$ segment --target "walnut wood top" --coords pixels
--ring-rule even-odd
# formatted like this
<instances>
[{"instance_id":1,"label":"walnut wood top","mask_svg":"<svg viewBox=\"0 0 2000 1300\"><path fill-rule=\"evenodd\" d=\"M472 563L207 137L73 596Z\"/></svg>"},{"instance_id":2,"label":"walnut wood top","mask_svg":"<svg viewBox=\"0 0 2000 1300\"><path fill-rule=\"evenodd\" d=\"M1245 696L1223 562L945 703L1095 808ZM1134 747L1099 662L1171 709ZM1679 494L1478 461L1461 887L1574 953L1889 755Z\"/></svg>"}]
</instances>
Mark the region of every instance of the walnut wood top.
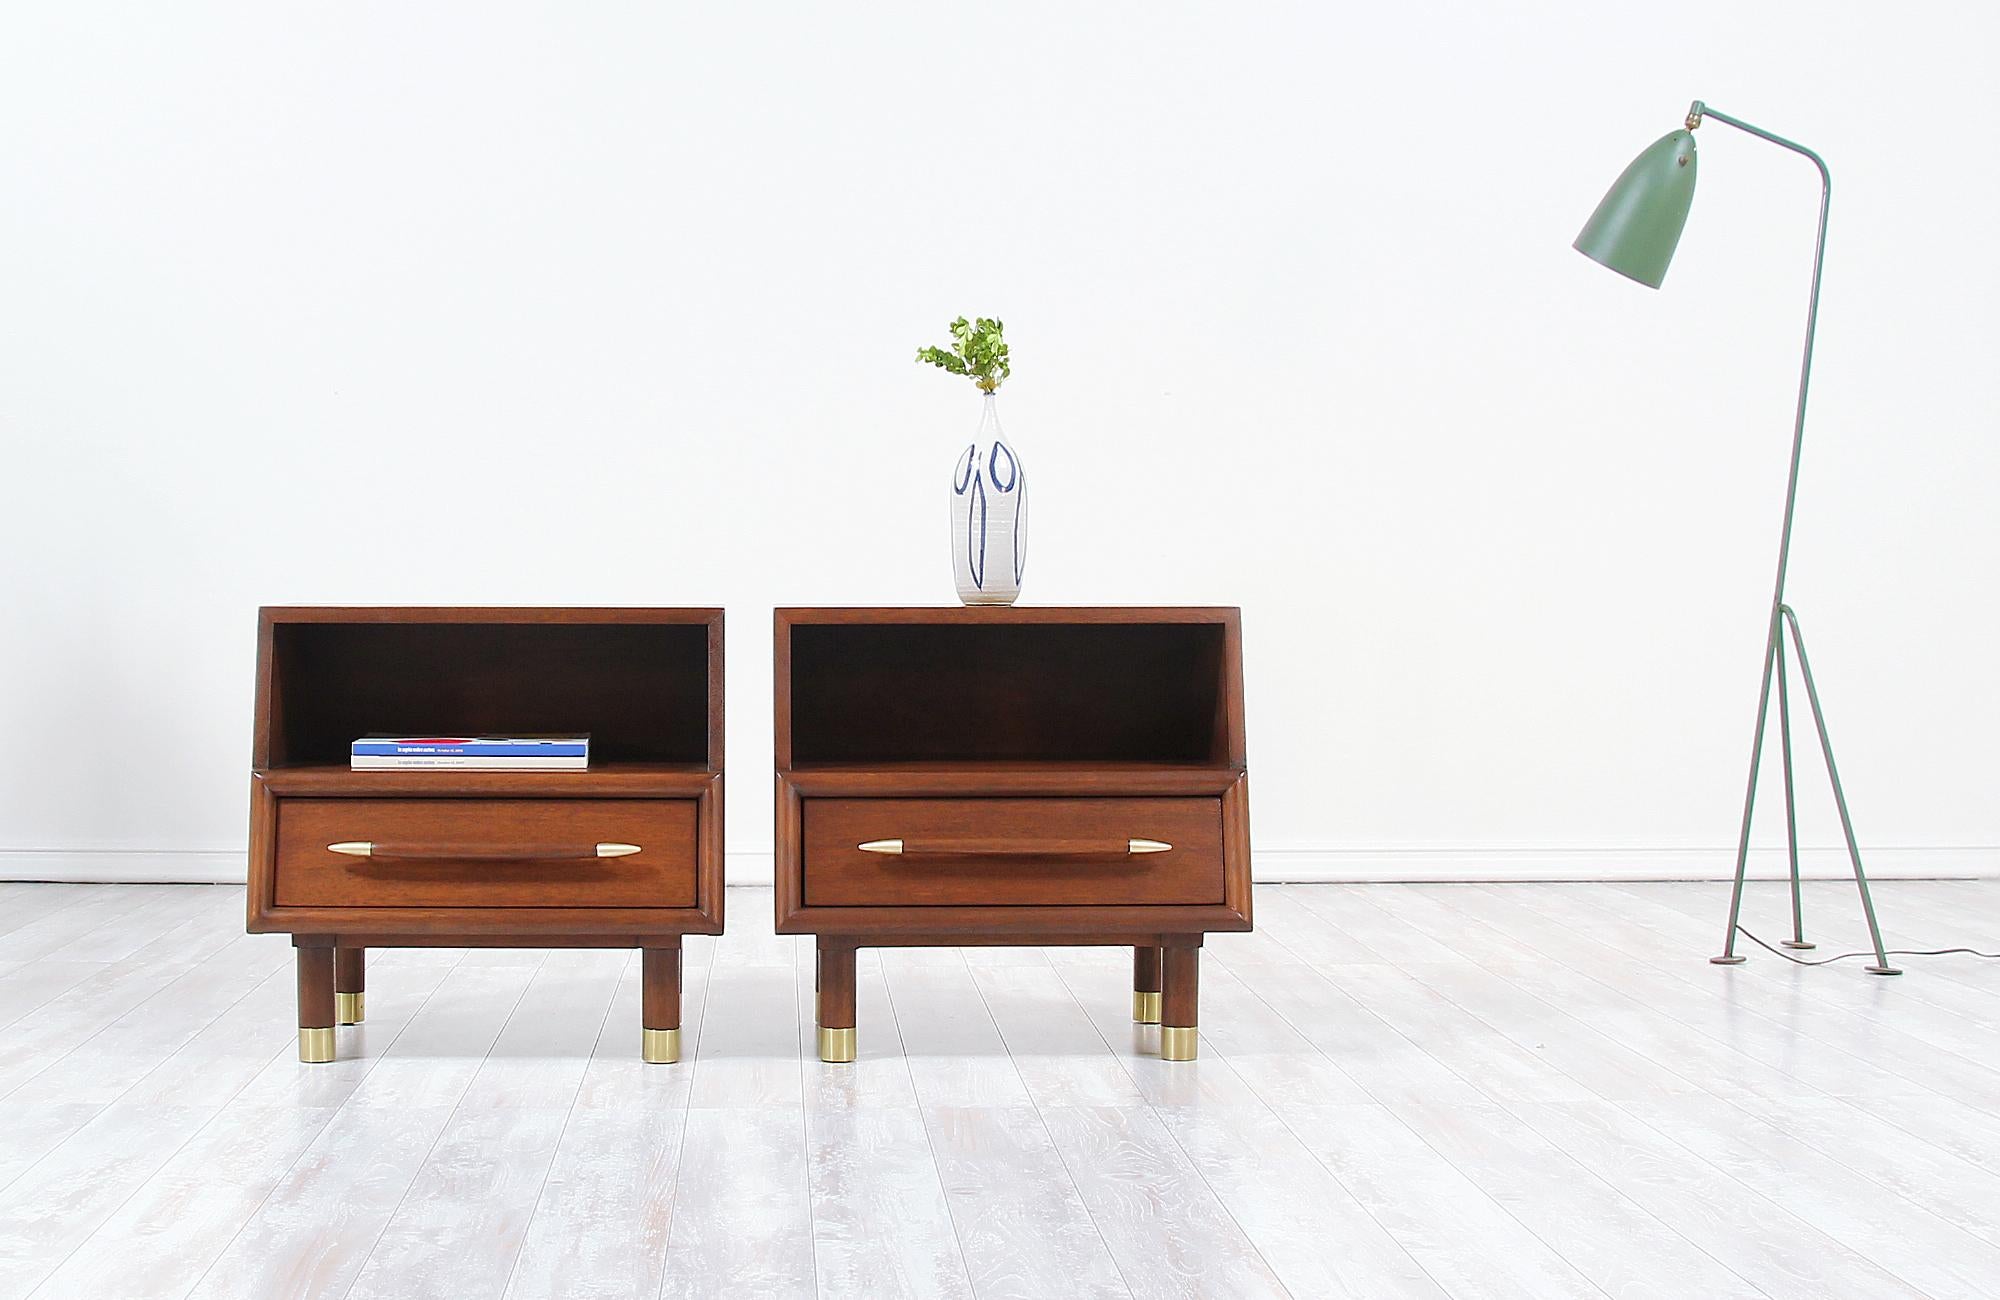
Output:
<instances>
[{"instance_id":1,"label":"walnut wood top","mask_svg":"<svg viewBox=\"0 0 2000 1300\"><path fill-rule=\"evenodd\" d=\"M1210 623L1233 624L1240 622L1240 609L1227 606L958 606L863 607L859 606L779 607L774 612L779 623L874 624L1028 624Z\"/></svg>"},{"instance_id":2,"label":"walnut wood top","mask_svg":"<svg viewBox=\"0 0 2000 1300\"><path fill-rule=\"evenodd\" d=\"M711 607L537 607L517 606L457 607L390 606L264 606L259 614L265 621L295 623L454 623L495 624L718 624L725 611Z\"/></svg>"}]
</instances>

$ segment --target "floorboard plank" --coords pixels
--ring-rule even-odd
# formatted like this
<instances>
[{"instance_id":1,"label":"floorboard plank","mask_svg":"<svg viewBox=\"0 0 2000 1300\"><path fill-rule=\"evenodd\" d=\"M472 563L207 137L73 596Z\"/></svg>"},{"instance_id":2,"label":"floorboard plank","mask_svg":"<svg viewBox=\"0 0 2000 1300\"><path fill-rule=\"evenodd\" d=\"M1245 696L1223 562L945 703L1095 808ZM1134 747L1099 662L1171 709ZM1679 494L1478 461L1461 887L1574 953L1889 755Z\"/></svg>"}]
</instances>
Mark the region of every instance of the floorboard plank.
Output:
<instances>
[{"instance_id":1,"label":"floorboard plank","mask_svg":"<svg viewBox=\"0 0 2000 1300\"><path fill-rule=\"evenodd\" d=\"M1279 1114L1294 1135L1449 1296L1478 1298L1602 1300L1603 1293L1556 1251L1530 1231L1382 1105L1348 1107L1286 1106Z\"/></svg>"},{"instance_id":2,"label":"floorboard plank","mask_svg":"<svg viewBox=\"0 0 2000 1300\"><path fill-rule=\"evenodd\" d=\"M987 1297L1210 1295L1553 1297L2000 1295L2000 962L1910 957L1900 980L1867 977L1853 963L1808 970L1756 950L1744 967L1712 967L1727 884L1260 885L1257 933L1213 936L1204 947L1200 1059L1160 1062L1156 1028L1129 1021L1130 951L1116 948L867 949L857 963L861 1059L838 1067L817 1061L810 942L768 931L769 890L731 891L735 930L685 943L681 1063L650 1067L639 1060L639 961L630 950L384 949L370 953L368 1022L338 1030L338 1060L308 1067L295 1060L291 947L284 937L243 934L240 886L0 886L0 1295L267 1296L933 1295ZM1889 881L1877 893L1892 935L2000 946L2000 881ZM1808 931L1829 953L1865 939L1849 882L1806 882ZM1785 885L1752 881L1745 914L1773 938L1790 922Z\"/></svg>"},{"instance_id":3,"label":"floorboard plank","mask_svg":"<svg viewBox=\"0 0 2000 1300\"><path fill-rule=\"evenodd\" d=\"M1204 1181L1286 1287L1296 1296L1389 1300L1394 1297L1442 1297L1446 1293L1270 1110L1214 1112L1184 1107L1162 1112L1160 1117Z\"/></svg>"},{"instance_id":4,"label":"floorboard plank","mask_svg":"<svg viewBox=\"0 0 2000 1300\"><path fill-rule=\"evenodd\" d=\"M461 1104L438 1138L373 1247L348 1296L350 1300L402 1300L410 1296L493 1295L501 1292L510 1276L568 1116L567 1110L521 1107L493 1108Z\"/></svg>"},{"instance_id":5,"label":"floorboard plank","mask_svg":"<svg viewBox=\"0 0 2000 1300\"><path fill-rule=\"evenodd\" d=\"M347 1294L450 1118L450 1106L433 1105L343 1106L309 1149L276 1185L189 1294L199 1300L239 1300L243 1297L285 1297L289 1300L334 1300Z\"/></svg>"},{"instance_id":6,"label":"floorboard plank","mask_svg":"<svg viewBox=\"0 0 2000 1300\"><path fill-rule=\"evenodd\" d=\"M1601 1178L1584 1168L1511 1113L1499 1106L1439 1107L1401 1106L1397 1114L1429 1145L1503 1209L1609 1295L1625 1300L1678 1300L1690 1296L1754 1300L1763 1293L1620 1191L1618 1181Z\"/></svg>"},{"instance_id":7,"label":"floorboard plank","mask_svg":"<svg viewBox=\"0 0 2000 1300\"><path fill-rule=\"evenodd\" d=\"M795 1097L788 1106L764 1105L745 1110L696 1105L688 1110L661 1296L686 1299L717 1296L802 1297L816 1294L814 1243L802 1099Z\"/></svg>"},{"instance_id":8,"label":"floorboard plank","mask_svg":"<svg viewBox=\"0 0 2000 1300\"><path fill-rule=\"evenodd\" d=\"M1791 1213L1608 1102L1559 1105L1518 1105L1511 1108L1541 1135L1687 1239L1701 1242L1706 1252L1777 1300L1827 1300L1834 1297L1920 1297L1918 1290Z\"/></svg>"},{"instance_id":9,"label":"floorboard plank","mask_svg":"<svg viewBox=\"0 0 2000 1300\"><path fill-rule=\"evenodd\" d=\"M1283 1285L1151 1109L1089 1106L1042 1107L1043 1119L1121 1273L1136 1294L1144 1296L1285 1296ZM1172 1223L1173 1231L1162 1231L1162 1222Z\"/></svg>"},{"instance_id":10,"label":"floorboard plank","mask_svg":"<svg viewBox=\"0 0 2000 1300\"><path fill-rule=\"evenodd\" d=\"M922 1115L917 1110L870 1105L845 1107L810 1106L807 1112L809 1169L817 1281L820 1294L829 1297L972 1297L973 1292Z\"/></svg>"},{"instance_id":11,"label":"floorboard plank","mask_svg":"<svg viewBox=\"0 0 2000 1300\"><path fill-rule=\"evenodd\" d=\"M1006 1042L981 996L973 973L956 950L884 949L880 955L886 990L914 1091L925 1108L969 1106L1022 1107L1032 1105L1029 1091L1007 1050Z\"/></svg>"},{"instance_id":12,"label":"floorboard plank","mask_svg":"<svg viewBox=\"0 0 2000 1300\"><path fill-rule=\"evenodd\" d=\"M25 1296L35 1289L215 1115L211 1108L108 1106L13 1180L0 1195L0 1222L9 1226L0 1235L0 1295Z\"/></svg>"},{"instance_id":13,"label":"floorboard plank","mask_svg":"<svg viewBox=\"0 0 2000 1300\"><path fill-rule=\"evenodd\" d=\"M1030 1106L925 1107L924 1119L973 1288L981 1299L1030 1300L1059 1295L1099 1299L1132 1296L1039 1111Z\"/></svg>"},{"instance_id":14,"label":"floorboard plank","mask_svg":"<svg viewBox=\"0 0 2000 1300\"><path fill-rule=\"evenodd\" d=\"M1763 1106L1738 1107L1713 1099L1683 1099L1677 1102L1631 1103L1624 1108L1699 1157L1933 1297L1990 1297L2000 1293L2000 1249L1952 1224L1952 1186L1941 1180L1937 1193L1947 1199L1943 1214L1936 1213L1921 1199L1911 1199L1865 1172L1870 1161L1854 1159L1848 1143L1828 1148L1796 1136L1773 1120L1796 1115L1800 1107L1787 1105L1781 1115L1757 1115Z\"/></svg>"},{"instance_id":15,"label":"floorboard plank","mask_svg":"<svg viewBox=\"0 0 2000 1300\"><path fill-rule=\"evenodd\" d=\"M664 1278L685 1113L684 1109L640 1106L627 1109L577 1108L570 1113L524 1236L505 1294L518 1300L612 1300L658 1295Z\"/></svg>"},{"instance_id":16,"label":"floorboard plank","mask_svg":"<svg viewBox=\"0 0 2000 1300\"><path fill-rule=\"evenodd\" d=\"M85 1241L45 1283L40 1293L52 1297L118 1296L123 1300L152 1300L183 1296L193 1287L333 1117L328 1109L248 1107L224 1110L184 1146Z\"/></svg>"}]
</instances>

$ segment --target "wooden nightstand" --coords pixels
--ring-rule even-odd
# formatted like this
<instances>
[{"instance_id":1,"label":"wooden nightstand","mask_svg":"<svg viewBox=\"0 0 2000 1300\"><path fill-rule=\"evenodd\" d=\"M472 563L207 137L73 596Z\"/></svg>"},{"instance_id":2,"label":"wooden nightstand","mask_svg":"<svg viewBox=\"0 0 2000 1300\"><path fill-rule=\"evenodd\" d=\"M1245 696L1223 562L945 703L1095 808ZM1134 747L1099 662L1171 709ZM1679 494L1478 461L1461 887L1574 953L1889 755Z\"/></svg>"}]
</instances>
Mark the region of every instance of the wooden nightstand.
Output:
<instances>
[{"instance_id":1,"label":"wooden nightstand","mask_svg":"<svg viewBox=\"0 0 2000 1300\"><path fill-rule=\"evenodd\" d=\"M247 913L249 932L291 932L297 950L300 1059L312 1063L334 1059L335 1026L362 1020L364 950L384 946L637 947L643 949L642 1052L648 1062L678 1060L681 936L722 932L723 613L714 609L269 608L260 612ZM350 771L349 744L368 734L590 733L592 765L584 771Z\"/></svg>"},{"instance_id":2,"label":"wooden nightstand","mask_svg":"<svg viewBox=\"0 0 2000 1300\"><path fill-rule=\"evenodd\" d=\"M1161 1056L1182 1061L1196 1055L1198 955L1205 932L1251 928L1250 864L1239 615L1236 609L948 608L936 609L779 609L775 615L776 929L817 935L820 1055L826 1061L852 1061L856 1049L854 952L860 946L1122 944L1135 949L1134 1019L1161 1023Z\"/></svg>"}]
</instances>

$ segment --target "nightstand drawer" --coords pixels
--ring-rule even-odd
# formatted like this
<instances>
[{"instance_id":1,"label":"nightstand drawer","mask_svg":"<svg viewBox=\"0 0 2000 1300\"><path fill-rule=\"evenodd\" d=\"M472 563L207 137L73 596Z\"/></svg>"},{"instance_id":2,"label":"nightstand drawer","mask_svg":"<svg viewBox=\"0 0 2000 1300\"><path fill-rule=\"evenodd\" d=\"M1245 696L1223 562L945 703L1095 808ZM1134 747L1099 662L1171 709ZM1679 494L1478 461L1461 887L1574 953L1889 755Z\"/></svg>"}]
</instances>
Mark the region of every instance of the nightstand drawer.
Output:
<instances>
[{"instance_id":1,"label":"nightstand drawer","mask_svg":"<svg viewBox=\"0 0 2000 1300\"><path fill-rule=\"evenodd\" d=\"M1225 899L1221 802L1213 798L1118 798L848 799L807 799L803 805L804 901L807 906L898 906L1219 904Z\"/></svg>"},{"instance_id":2,"label":"nightstand drawer","mask_svg":"<svg viewBox=\"0 0 2000 1300\"><path fill-rule=\"evenodd\" d=\"M682 799L285 798L277 802L275 903L281 907L693 907L696 903L696 804Z\"/></svg>"}]
</instances>

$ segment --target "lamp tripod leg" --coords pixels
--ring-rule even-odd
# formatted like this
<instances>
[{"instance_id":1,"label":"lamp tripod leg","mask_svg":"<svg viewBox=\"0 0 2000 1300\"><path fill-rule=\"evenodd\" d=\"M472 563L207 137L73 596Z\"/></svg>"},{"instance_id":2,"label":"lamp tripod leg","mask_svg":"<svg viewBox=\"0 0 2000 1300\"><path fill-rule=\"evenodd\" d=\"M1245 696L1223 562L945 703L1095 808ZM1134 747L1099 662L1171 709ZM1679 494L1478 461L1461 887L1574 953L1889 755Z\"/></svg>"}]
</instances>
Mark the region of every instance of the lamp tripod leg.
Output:
<instances>
[{"instance_id":1,"label":"lamp tripod leg","mask_svg":"<svg viewBox=\"0 0 2000 1300\"><path fill-rule=\"evenodd\" d=\"M1793 759L1789 718L1788 674L1783 636L1777 639L1774 658L1782 761L1793 931L1792 938L1781 941L1782 946L1796 950L1810 950L1817 946L1803 938L1802 902L1797 833Z\"/></svg>"},{"instance_id":2,"label":"lamp tripod leg","mask_svg":"<svg viewBox=\"0 0 2000 1300\"><path fill-rule=\"evenodd\" d=\"M1752 750L1724 948L1722 954L1709 959L1712 964L1725 965L1740 964L1746 959L1733 951L1739 921L1762 748L1769 711L1773 673L1781 625L1778 614L1774 609L1768 635Z\"/></svg>"},{"instance_id":3,"label":"lamp tripod leg","mask_svg":"<svg viewBox=\"0 0 2000 1300\"><path fill-rule=\"evenodd\" d=\"M1780 612L1790 631L1809 701L1861 901L1877 960L1875 964L1866 968L1869 973L1883 976L1902 974L1901 970L1890 965L1881 935L1869 885L1863 867L1822 709L1811 672L1801 629L1795 613L1789 606L1780 605Z\"/></svg>"}]
</instances>

